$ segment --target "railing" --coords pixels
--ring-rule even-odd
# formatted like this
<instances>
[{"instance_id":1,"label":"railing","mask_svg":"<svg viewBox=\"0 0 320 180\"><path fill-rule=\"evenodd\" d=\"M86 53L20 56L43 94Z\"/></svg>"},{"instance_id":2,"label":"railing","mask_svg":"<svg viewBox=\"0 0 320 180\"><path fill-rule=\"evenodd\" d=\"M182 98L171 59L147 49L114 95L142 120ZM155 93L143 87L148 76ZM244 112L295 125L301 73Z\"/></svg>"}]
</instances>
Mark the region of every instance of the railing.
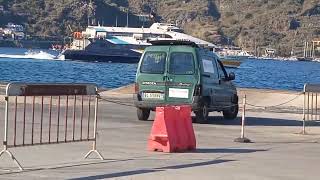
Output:
<instances>
[{"instance_id":1,"label":"railing","mask_svg":"<svg viewBox=\"0 0 320 180\"><path fill-rule=\"evenodd\" d=\"M319 109L320 104L319 99L320 101L320 84L308 84L308 83L304 85L304 89L303 92L298 94L293 98L281 103L269 106L264 106L251 104L247 102L246 101L246 96L244 96L242 108L242 115L241 136L238 138L234 140L238 142L243 142L245 141L250 142L250 140L246 138L245 138L244 134L245 118L246 106L249 106L255 108L261 108L265 109L275 107L279 107L290 103L296 100L302 95L303 95L303 106L302 111L303 115L302 122L302 130L301 134L307 134L306 129L306 123L312 121L319 121L320 119L320 107Z\"/></svg>"},{"instance_id":2,"label":"railing","mask_svg":"<svg viewBox=\"0 0 320 180\"><path fill-rule=\"evenodd\" d=\"M306 134L306 121L313 121L320 120L320 114L319 112L320 110L318 106L319 106L319 104L318 100L320 100L318 97L320 94L320 84L305 84L304 89L304 94L303 113L303 127L302 134Z\"/></svg>"},{"instance_id":3,"label":"railing","mask_svg":"<svg viewBox=\"0 0 320 180\"><path fill-rule=\"evenodd\" d=\"M0 152L0 156L6 152L21 170L24 170L19 162L9 150L11 148L42 145L68 143L87 141L92 142L93 148L85 156L86 159L91 153L95 152L102 159L102 155L96 150L98 109L98 102L99 96L97 92L97 87L93 84L37 84L15 83L7 85L5 101L4 142L3 143L4 149Z\"/></svg>"}]
</instances>

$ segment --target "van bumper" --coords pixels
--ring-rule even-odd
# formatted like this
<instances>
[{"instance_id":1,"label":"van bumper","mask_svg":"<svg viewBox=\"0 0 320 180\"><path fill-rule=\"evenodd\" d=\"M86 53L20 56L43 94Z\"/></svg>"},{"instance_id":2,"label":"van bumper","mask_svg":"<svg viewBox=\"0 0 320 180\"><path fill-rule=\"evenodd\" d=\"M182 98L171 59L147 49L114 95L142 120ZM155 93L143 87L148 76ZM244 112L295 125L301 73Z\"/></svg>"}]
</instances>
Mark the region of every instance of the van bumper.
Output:
<instances>
[{"instance_id":1,"label":"van bumper","mask_svg":"<svg viewBox=\"0 0 320 180\"><path fill-rule=\"evenodd\" d=\"M134 95L134 105L138 108L142 108L154 110L157 108L155 107L168 106L174 106L189 105L191 106L193 111L197 110L201 108L202 100L200 96L194 96L193 99L192 103L172 103L168 102L168 103L153 101L144 101L138 98L137 95Z\"/></svg>"}]
</instances>

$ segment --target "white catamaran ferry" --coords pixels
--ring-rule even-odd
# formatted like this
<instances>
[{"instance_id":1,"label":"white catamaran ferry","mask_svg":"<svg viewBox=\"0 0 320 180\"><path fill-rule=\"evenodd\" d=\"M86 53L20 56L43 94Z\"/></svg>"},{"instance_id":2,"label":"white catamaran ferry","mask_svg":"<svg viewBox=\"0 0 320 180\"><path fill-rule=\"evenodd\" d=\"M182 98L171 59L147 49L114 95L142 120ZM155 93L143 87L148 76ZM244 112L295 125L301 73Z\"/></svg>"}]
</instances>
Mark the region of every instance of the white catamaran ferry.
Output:
<instances>
[{"instance_id":1,"label":"white catamaran ferry","mask_svg":"<svg viewBox=\"0 0 320 180\"><path fill-rule=\"evenodd\" d=\"M213 50L218 47L214 44L189 35L185 34L183 30L173 24L161 23L153 23L150 28L113 27L97 26L88 26L84 32L75 32L74 35L73 41L68 49L64 51L65 59L88 61L108 62L127 63L137 63L139 60L144 48L151 45L148 41L157 40L186 40L194 42L200 46L204 46Z\"/></svg>"},{"instance_id":2,"label":"white catamaran ferry","mask_svg":"<svg viewBox=\"0 0 320 180\"><path fill-rule=\"evenodd\" d=\"M160 23L155 23L149 28L114 27L94 26L88 26L84 32L75 32L73 41L68 49L64 51L65 59L92 61L111 62L132 63L136 63L138 62L144 48L151 45L148 41L153 40L163 40L167 39L174 40L187 40L192 41L200 45L206 46L210 48L214 48L217 47L213 44L183 33L183 30L172 24Z\"/></svg>"}]
</instances>

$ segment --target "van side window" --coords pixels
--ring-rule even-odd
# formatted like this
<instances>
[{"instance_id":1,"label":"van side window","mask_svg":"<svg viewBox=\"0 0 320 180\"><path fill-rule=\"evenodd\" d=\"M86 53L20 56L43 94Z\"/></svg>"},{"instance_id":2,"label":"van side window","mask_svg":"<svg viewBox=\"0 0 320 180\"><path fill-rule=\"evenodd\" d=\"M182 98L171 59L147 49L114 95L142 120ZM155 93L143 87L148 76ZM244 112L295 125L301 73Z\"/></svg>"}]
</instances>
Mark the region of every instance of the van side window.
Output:
<instances>
[{"instance_id":1,"label":"van side window","mask_svg":"<svg viewBox=\"0 0 320 180\"><path fill-rule=\"evenodd\" d=\"M204 73L206 73L215 74L216 72L214 67L213 62L211 59L210 61L208 57L207 59L202 59L202 64Z\"/></svg>"},{"instance_id":2,"label":"van side window","mask_svg":"<svg viewBox=\"0 0 320 180\"><path fill-rule=\"evenodd\" d=\"M202 63L203 72L206 74L210 75L210 78L214 79L218 79L219 77L218 73L219 73L217 69L216 62L216 61L213 57L207 56L203 56Z\"/></svg>"},{"instance_id":3,"label":"van side window","mask_svg":"<svg viewBox=\"0 0 320 180\"><path fill-rule=\"evenodd\" d=\"M169 72L170 74L183 75L194 74L194 58L192 53L176 52L172 53L171 52L170 61Z\"/></svg>"},{"instance_id":4,"label":"van side window","mask_svg":"<svg viewBox=\"0 0 320 180\"><path fill-rule=\"evenodd\" d=\"M146 52L144 55L141 66L140 70L142 73L159 74L163 74L165 70L166 54L165 52Z\"/></svg>"}]
</instances>

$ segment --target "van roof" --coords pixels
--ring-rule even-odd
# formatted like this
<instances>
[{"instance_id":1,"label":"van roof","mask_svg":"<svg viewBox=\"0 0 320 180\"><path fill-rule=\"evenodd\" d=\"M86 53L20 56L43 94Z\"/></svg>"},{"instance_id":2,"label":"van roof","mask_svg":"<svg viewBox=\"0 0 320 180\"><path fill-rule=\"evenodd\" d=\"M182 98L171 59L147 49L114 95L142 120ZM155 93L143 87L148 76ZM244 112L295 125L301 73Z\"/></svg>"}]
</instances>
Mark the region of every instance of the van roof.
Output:
<instances>
[{"instance_id":1,"label":"van roof","mask_svg":"<svg viewBox=\"0 0 320 180\"><path fill-rule=\"evenodd\" d=\"M199 46L194 42L186 40L153 40L148 42L151 43L153 45L183 45L199 48Z\"/></svg>"}]
</instances>

